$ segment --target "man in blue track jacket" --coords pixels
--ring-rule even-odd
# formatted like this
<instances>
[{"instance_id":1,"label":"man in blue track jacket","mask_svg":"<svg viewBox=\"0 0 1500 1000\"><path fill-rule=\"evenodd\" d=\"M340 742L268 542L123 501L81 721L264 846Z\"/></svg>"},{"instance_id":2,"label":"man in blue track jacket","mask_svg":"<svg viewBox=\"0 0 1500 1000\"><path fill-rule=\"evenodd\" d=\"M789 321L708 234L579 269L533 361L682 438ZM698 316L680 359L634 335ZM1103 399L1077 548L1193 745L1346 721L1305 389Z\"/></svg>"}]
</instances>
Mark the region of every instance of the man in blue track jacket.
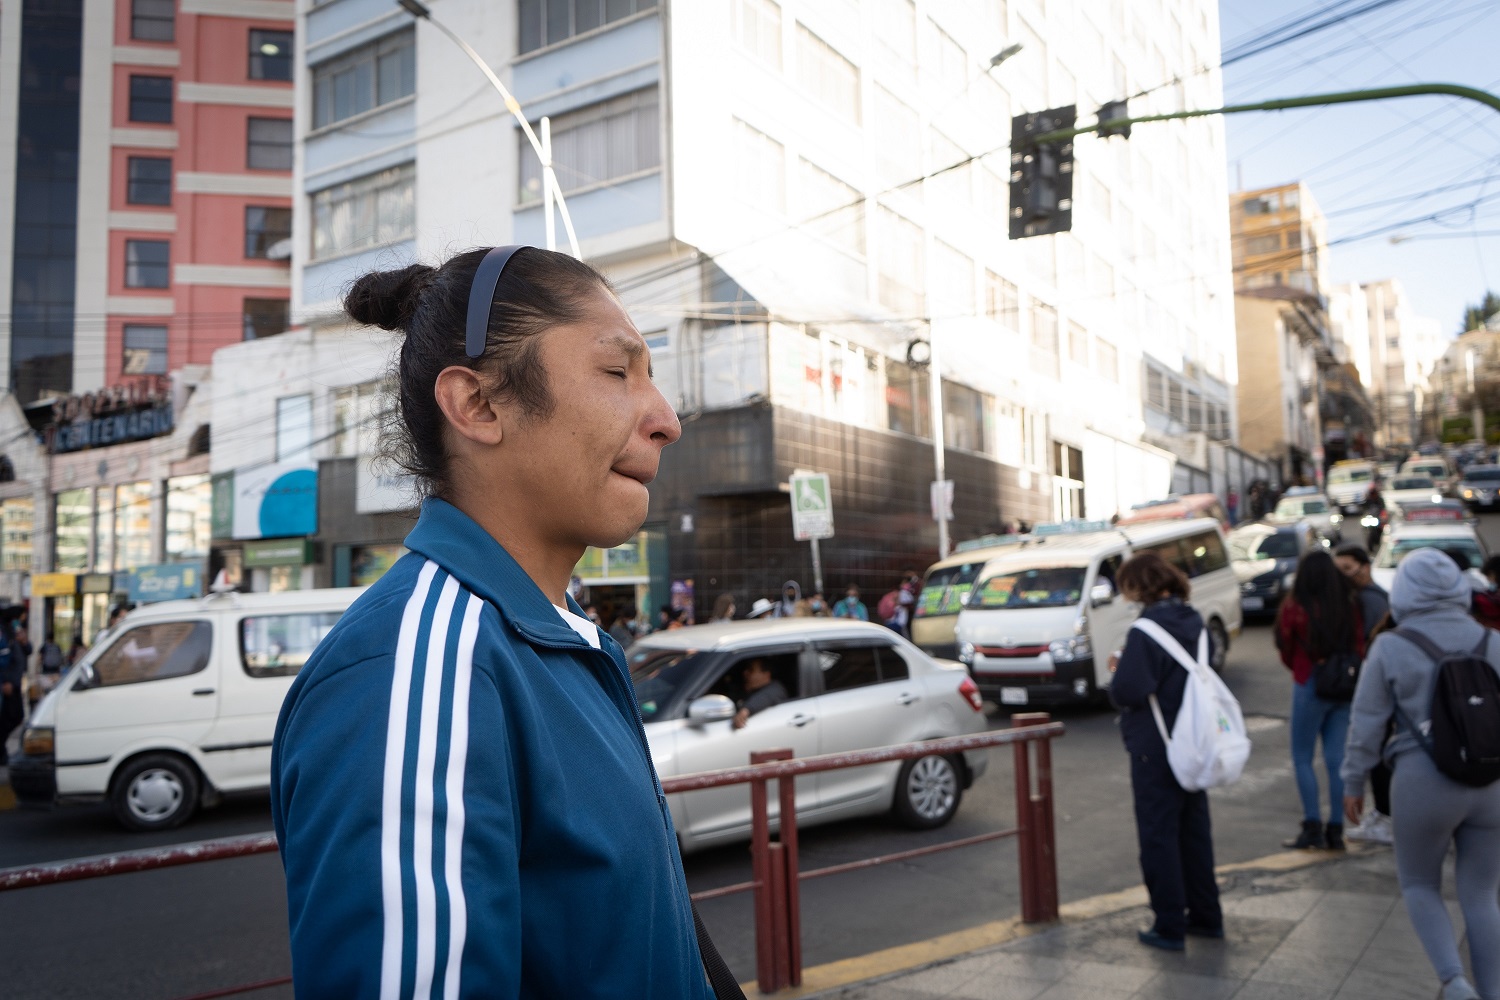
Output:
<instances>
[{"instance_id":1,"label":"man in blue track jacket","mask_svg":"<svg viewBox=\"0 0 1500 1000\"><path fill-rule=\"evenodd\" d=\"M619 544L645 519L645 483L655 474L660 451L681 433L674 414L651 383L644 342L600 278L569 258L529 250L526 265L492 292L491 341L516 301L553 321L531 333L535 370L492 347L474 366L463 364L451 300L483 282L468 254L442 266L368 275L346 301L354 319L403 328L400 400L409 444L429 451L413 461L430 494L406 543L409 553L353 605L300 672L280 715L273 754L273 813L286 871L295 987L301 998L567 998L710 1000L673 826L654 770L622 650L565 594L569 575L585 544ZM485 380L488 363L512 380L506 393ZM539 378L541 396L515 390L523 378Z\"/></svg>"}]
</instances>

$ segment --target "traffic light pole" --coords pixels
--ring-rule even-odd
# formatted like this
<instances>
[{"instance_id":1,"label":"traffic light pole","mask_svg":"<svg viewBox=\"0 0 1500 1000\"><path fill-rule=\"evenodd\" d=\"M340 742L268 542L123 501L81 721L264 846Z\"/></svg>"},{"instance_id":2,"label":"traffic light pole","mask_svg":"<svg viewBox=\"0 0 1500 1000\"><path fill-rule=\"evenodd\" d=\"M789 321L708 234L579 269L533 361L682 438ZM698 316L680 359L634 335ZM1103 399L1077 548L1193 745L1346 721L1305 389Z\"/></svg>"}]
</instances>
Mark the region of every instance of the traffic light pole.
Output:
<instances>
[{"instance_id":1,"label":"traffic light pole","mask_svg":"<svg viewBox=\"0 0 1500 1000\"><path fill-rule=\"evenodd\" d=\"M1034 136L1030 141L1031 145L1062 141L1079 135L1097 132L1107 136L1136 124L1246 112L1282 110L1418 96L1454 96L1476 101L1500 113L1500 96L1478 89L1453 84L1420 83L1404 86L1369 89L1273 100L1249 104L1232 105L1211 109L1199 109L1163 114L1102 120L1090 126L1056 130Z\"/></svg>"}]
</instances>

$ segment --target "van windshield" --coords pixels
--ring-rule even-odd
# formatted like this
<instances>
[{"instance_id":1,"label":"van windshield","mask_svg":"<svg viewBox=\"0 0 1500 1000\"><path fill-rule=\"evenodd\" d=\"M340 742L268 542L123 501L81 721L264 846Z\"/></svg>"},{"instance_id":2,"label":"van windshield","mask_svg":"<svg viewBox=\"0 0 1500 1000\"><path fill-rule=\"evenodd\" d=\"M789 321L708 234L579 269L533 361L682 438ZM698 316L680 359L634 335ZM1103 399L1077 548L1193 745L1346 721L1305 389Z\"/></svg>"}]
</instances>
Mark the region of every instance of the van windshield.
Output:
<instances>
[{"instance_id":1,"label":"van windshield","mask_svg":"<svg viewBox=\"0 0 1500 1000\"><path fill-rule=\"evenodd\" d=\"M987 609L1071 606L1080 602L1086 567L1050 567L1046 568L999 572L984 579L971 593L967 607L973 609Z\"/></svg>"},{"instance_id":2,"label":"van windshield","mask_svg":"<svg viewBox=\"0 0 1500 1000\"><path fill-rule=\"evenodd\" d=\"M957 614L968 596L983 565L982 561L931 570L924 583L915 608L915 617Z\"/></svg>"},{"instance_id":3,"label":"van windshield","mask_svg":"<svg viewBox=\"0 0 1500 1000\"><path fill-rule=\"evenodd\" d=\"M1372 479L1372 471L1366 468L1359 469L1335 469L1329 472L1327 481L1331 484L1368 481Z\"/></svg>"}]
</instances>

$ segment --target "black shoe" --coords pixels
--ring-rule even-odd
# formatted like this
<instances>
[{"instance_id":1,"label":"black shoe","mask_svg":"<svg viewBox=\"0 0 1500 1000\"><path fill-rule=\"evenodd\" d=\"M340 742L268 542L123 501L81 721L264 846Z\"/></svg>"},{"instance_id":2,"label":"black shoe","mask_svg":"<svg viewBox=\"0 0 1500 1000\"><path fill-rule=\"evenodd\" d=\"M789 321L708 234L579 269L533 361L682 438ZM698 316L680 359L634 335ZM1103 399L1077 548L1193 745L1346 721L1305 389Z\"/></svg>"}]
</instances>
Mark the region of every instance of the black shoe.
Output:
<instances>
[{"instance_id":1,"label":"black shoe","mask_svg":"<svg viewBox=\"0 0 1500 1000\"><path fill-rule=\"evenodd\" d=\"M1186 935L1205 938L1220 939L1225 939L1225 931L1222 925L1215 927L1190 923L1185 927Z\"/></svg>"},{"instance_id":2,"label":"black shoe","mask_svg":"<svg viewBox=\"0 0 1500 1000\"><path fill-rule=\"evenodd\" d=\"M1292 840L1283 841L1282 846L1288 848L1301 850L1308 849L1321 849L1325 847L1325 842L1322 822L1315 820L1305 820L1302 824L1301 834Z\"/></svg>"},{"instance_id":3,"label":"black shoe","mask_svg":"<svg viewBox=\"0 0 1500 1000\"><path fill-rule=\"evenodd\" d=\"M1332 851L1342 851L1346 849L1343 837L1343 824L1330 823L1325 826L1325 848Z\"/></svg>"},{"instance_id":4,"label":"black shoe","mask_svg":"<svg viewBox=\"0 0 1500 1000\"><path fill-rule=\"evenodd\" d=\"M1166 951L1181 952L1185 951L1185 941L1181 938L1171 938L1162 935L1154 929L1138 931L1138 940L1143 944Z\"/></svg>"}]
</instances>

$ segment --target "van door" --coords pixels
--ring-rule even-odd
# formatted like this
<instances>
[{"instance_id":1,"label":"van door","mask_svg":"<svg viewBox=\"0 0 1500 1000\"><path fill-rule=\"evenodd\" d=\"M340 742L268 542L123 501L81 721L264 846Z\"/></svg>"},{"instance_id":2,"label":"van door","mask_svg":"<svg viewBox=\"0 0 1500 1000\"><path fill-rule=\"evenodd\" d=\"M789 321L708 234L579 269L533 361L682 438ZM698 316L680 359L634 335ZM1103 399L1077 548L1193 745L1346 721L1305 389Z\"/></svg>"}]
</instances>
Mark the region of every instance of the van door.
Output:
<instances>
[{"instance_id":1,"label":"van door","mask_svg":"<svg viewBox=\"0 0 1500 1000\"><path fill-rule=\"evenodd\" d=\"M294 678L320 642L332 629L343 613L335 610L224 617L218 653L223 683L218 718L202 747L206 770L213 785L223 791L269 786L271 746L280 709Z\"/></svg>"},{"instance_id":2,"label":"van door","mask_svg":"<svg viewBox=\"0 0 1500 1000\"><path fill-rule=\"evenodd\" d=\"M141 747L188 749L196 746L212 727L219 703L218 670L211 669L214 628L210 618L141 623L124 631L91 664L91 675L81 677L57 706L56 739L59 793L100 792L104 789L76 788L69 785L68 769L99 766L125 750Z\"/></svg>"},{"instance_id":3,"label":"van door","mask_svg":"<svg viewBox=\"0 0 1500 1000\"><path fill-rule=\"evenodd\" d=\"M1129 630L1139 611L1138 605L1130 604L1118 590L1117 575L1125 557L1122 553L1102 558L1089 591L1087 613L1094 656L1094 676L1096 688L1102 690L1108 686L1112 678L1108 665L1110 655L1123 647ZM1113 595L1110 599L1096 604L1092 595L1099 583L1107 583Z\"/></svg>"}]
</instances>

